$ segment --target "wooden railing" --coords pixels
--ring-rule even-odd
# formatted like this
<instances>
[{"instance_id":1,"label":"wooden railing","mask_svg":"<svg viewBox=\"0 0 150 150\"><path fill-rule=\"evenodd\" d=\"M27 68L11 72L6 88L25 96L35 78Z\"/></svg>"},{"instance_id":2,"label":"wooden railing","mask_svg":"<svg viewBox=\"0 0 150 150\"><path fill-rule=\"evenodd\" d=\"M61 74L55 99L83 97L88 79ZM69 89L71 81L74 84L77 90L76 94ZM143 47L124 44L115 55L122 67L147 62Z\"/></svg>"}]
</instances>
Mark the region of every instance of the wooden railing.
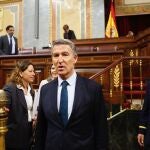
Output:
<instances>
[{"instance_id":1,"label":"wooden railing","mask_svg":"<svg viewBox=\"0 0 150 150\"><path fill-rule=\"evenodd\" d=\"M150 68L150 58L149 56L147 57L124 57L116 61L110 65L100 72L90 77L90 79L92 79L101 84L103 87L104 96L107 104L109 113L109 117L120 111L121 111L125 108L134 109L141 109L145 92L145 82L150 76L150 72L148 68Z\"/></svg>"}]
</instances>

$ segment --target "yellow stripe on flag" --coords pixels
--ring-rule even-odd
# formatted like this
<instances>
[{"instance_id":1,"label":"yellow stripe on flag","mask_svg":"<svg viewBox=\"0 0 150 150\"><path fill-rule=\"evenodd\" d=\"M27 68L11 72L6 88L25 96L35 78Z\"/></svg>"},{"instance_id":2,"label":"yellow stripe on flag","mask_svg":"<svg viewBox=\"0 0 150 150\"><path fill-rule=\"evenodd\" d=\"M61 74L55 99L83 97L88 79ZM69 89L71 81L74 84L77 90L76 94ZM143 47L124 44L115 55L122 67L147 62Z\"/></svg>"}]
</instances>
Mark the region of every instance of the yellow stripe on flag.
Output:
<instances>
[{"instance_id":1,"label":"yellow stripe on flag","mask_svg":"<svg viewBox=\"0 0 150 150\"><path fill-rule=\"evenodd\" d=\"M114 8L113 1L111 1L111 5L109 17L108 22L106 28L106 36L110 38L117 37L118 37L118 33L116 25L115 14Z\"/></svg>"}]
</instances>

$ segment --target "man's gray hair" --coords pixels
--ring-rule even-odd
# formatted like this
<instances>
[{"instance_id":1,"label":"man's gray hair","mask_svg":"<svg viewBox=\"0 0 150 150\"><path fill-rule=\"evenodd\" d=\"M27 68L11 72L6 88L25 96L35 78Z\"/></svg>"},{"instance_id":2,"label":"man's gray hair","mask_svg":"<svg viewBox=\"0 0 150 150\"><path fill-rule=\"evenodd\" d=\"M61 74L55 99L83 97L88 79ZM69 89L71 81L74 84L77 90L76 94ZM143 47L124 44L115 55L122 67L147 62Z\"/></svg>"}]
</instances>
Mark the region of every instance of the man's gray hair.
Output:
<instances>
[{"instance_id":1,"label":"man's gray hair","mask_svg":"<svg viewBox=\"0 0 150 150\"><path fill-rule=\"evenodd\" d=\"M52 47L52 52L53 54L53 50L54 46L59 45L68 45L71 49L72 50L74 55L77 55L77 53L75 45L71 40L65 39L59 39L54 41L53 40Z\"/></svg>"}]
</instances>

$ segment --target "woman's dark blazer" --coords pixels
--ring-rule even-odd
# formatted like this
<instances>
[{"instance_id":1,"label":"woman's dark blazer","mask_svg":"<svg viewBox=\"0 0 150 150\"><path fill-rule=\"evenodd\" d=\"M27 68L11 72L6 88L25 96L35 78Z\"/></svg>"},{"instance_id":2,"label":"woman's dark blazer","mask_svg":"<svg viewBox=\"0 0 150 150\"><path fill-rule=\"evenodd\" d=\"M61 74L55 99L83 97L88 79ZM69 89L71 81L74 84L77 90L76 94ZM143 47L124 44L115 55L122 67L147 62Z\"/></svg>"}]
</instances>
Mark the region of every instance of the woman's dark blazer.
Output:
<instances>
[{"instance_id":1,"label":"woman's dark blazer","mask_svg":"<svg viewBox=\"0 0 150 150\"><path fill-rule=\"evenodd\" d=\"M31 137L31 127L30 125L29 127L27 106L24 94L22 90L17 88L17 87L15 84L11 83L9 84L4 86L3 90L5 91L8 99L8 105L9 109L8 118L8 131L6 135L6 147L11 148L25 148L29 146ZM32 91L32 96L33 98L34 94Z\"/></svg>"}]
</instances>

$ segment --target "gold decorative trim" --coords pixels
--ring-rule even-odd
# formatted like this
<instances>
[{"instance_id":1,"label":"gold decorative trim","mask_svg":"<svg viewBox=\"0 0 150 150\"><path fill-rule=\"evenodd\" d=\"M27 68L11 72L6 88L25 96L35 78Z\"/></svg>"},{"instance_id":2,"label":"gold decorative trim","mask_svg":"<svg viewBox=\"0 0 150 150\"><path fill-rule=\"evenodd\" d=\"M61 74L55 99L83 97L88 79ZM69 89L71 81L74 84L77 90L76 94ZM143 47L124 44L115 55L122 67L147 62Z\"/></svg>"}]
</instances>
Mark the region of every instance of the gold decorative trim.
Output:
<instances>
[{"instance_id":1,"label":"gold decorative trim","mask_svg":"<svg viewBox=\"0 0 150 150\"><path fill-rule=\"evenodd\" d=\"M87 30L90 30L89 35L90 36L86 38L91 38L93 33L92 32L92 27L93 29L92 24L93 16L91 15L90 19L89 20L90 24L89 22L90 26L91 27ZM90 0L90 13L88 14L92 14L92 4L92 0Z\"/></svg>"},{"instance_id":2,"label":"gold decorative trim","mask_svg":"<svg viewBox=\"0 0 150 150\"><path fill-rule=\"evenodd\" d=\"M150 14L150 3L144 3L140 4L142 3L138 4L140 3L134 4L136 3L132 4L126 4L124 0L115 0L115 6L116 12L116 16L125 16L130 15L134 15L138 14L136 15L143 14Z\"/></svg>"},{"instance_id":3,"label":"gold decorative trim","mask_svg":"<svg viewBox=\"0 0 150 150\"><path fill-rule=\"evenodd\" d=\"M127 109L123 109L123 110L117 113L109 118L107 118L108 121L113 119L114 118L115 118L126 111L127 111Z\"/></svg>"},{"instance_id":4,"label":"gold decorative trim","mask_svg":"<svg viewBox=\"0 0 150 150\"><path fill-rule=\"evenodd\" d=\"M51 17L52 21L51 19L52 25L51 27L52 31L51 29L51 35L52 39L50 40L56 40L56 36L57 34L56 30L57 22L56 23L57 19L57 13L56 12L57 8L57 4L53 1L51 0L52 2L52 7L51 12L52 16L51 14L52 19Z\"/></svg>"},{"instance_id":5,"label":"gold decorative trim","mask_svg":"<svg viewBox=\"0 0 150 150\"><path fill-rule=\"evenodd\" d=\"M139 128L143 129L147 129L146 128L145 126L139 126Z\"/></svg>"},{"instance_id":6,"label":"gold decorative trim","mask_svg":"<svg viewBox=\"0 0 150 150\"><path fill-rule=\"evenodd\" d=\"M21 0L0 0L0 4L12 3L17 2L23 1Z\"/></svg>"},{"instance_id":7,"label":"gold decorative trim","mask_svg":"<svg viewBox=\"0 0 150 150\"><path fill-rule=\"evenodd\" d=\"M118 65L117 64L114 70L114 87L118 88L120 84L119 82L120 80L119 81L120 77L120 70Z\"/></svg>"},{"instance_id":8,"label":"gold decorative trim","mask_svg":"<svg viewBox=\"0 0 150 150\"><path fill-rule=\"evenodd\" d=\"M49 13L50 18L49 27L49 42L53 42L51 41L52 39L52 29L51 31L52 27L52 24L53 26L52 21L52 0L50 0L49 3L50 4L49 7L50 8Z\"/></svg>"},{"instance_id":9,"label":"gold decorative trim","mask_svg":"<svg viewBox=\"0 0 150 150\"><path fill-rule=\"evenodd\" d=\"M91 34L91 29L92 25L91 27L92 23L91 20L92 16L88 14L91 14L91 9L92 11L91 4L92 4L91 0L87 0L86 3L86 37L84 38L90 38L92 33Z\"/></svg>"},{"instance_id":10,"label":"gold decorative trim","mask_svg":"<svg viewBox=\"0 0 150 150\"><path fill-rule=\"evenodd\" d=\"M129 56L132 57L134 56L134 53L132 49L131 49L129 53Z\"/></svg>"},{"instance_id":11,"label":"gold decorative trim","mask_svg":"<svg viewBox=\"0 0 150 150\"><path fill-rule=\"evenodd\" d=\"M3 29L3 12L4 14L3 10L4 12L3 8L0 8L0 31L4 30Z\"/></svg>"}]
</instances>

